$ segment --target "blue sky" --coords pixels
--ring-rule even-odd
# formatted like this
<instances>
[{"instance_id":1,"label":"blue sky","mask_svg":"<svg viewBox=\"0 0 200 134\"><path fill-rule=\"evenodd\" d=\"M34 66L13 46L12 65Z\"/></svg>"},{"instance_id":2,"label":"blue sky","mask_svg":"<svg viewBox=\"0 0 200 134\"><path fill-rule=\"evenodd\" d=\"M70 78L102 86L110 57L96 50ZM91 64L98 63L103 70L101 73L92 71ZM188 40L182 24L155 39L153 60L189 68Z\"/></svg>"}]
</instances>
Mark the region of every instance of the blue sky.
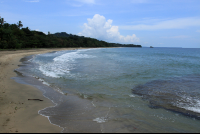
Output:
<instances>
[{"instance_id":1,"label":"blue sky","mask_svg":"<svg viewBox=\"0 0 200 134\"><path fill-rule=\"evenodd\" d=\"M25 28L27 26L32 30L37 30L46 33L49 31L52 33L59 32L63 32L95 38L109 42L122 43L130 43L139 44L143 46L168 47L200 48L200 0L0 0L0 16L4 18L7 23L17 23L20 19Z\"/></svg>"}]
</instances>

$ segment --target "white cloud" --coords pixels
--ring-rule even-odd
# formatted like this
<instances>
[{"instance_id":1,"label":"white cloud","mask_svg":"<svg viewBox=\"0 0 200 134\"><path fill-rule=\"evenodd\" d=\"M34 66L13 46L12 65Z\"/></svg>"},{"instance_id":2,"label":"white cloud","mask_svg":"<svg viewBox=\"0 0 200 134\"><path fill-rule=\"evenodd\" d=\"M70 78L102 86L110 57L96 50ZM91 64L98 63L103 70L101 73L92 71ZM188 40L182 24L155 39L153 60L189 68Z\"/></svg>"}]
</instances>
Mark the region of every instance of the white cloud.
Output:
<instances>
[{"instance_id":1,"label":"white cloud","mask_svg":"<svg viewBox=\"0 0 200 134\"><path fill-rule=\"evenodd\" d=\"M48 32L42 32L47 35L48 35Z\"/></svg>"},{"instance_id":2,"label":"white cloud","mask_svg":"<svg viewBox=\"0 0 200 134\"><path fill-rule=\"evenodd\" d=\"M128 35L126 36L120 35L120 33L118 29L118 26L112 26L112 24L113 20L109 19L108 18L107 22L105 17L98 14L95 14L92 19L88 18L88 23L84 23L83 30L82 32L78 33L78 35L89 37L95 38L98 39L112 42L127 43L132 43L139 42L139 38L134 34L132 35Z\"/></svg>"},{"instance_id":3,"label":"white cloud","mask_svg":"<svg viewBox=\"0 0 200 134\"><path fill-rule=\"evenodd\" d=\"M120 29L129 30L152 30L169 29L181 29L193 26L200 26L200 18L198 17L191 17L189 18L181 18L170 20L169 20L158 22L154 24L149 25L147 24L142 24L132 25L128 25L120 26Z\"/></svg>"},{"instance_id":4,"label":"white cloud","mask_svg":"<svg viewBox=\"0 0 200 134\"><path fill-rule=\"evenodd\" d=\"M35 31L42 32L42 31L38 29L35 29ZM48 32L43 32L44 34L48 35Z\"/></svg>"},{"instance_id":5,"label":"white cloud","mask_svg":"<svg viewBox=\"0 0 200 134\"><path fill-rule=\"evenodd\" d=\"M75 0L82 3L91 4L95 4L95 0Z\"/></svg>"}]
</instances>

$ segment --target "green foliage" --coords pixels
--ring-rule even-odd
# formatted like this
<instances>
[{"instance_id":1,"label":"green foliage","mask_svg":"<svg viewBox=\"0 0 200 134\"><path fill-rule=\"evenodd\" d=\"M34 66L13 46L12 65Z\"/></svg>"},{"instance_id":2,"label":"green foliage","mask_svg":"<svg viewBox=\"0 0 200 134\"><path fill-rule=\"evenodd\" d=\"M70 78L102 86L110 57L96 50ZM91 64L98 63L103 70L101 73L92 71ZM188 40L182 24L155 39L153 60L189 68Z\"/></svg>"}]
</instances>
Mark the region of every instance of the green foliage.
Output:
<instances>
[{"instance_id":1,"label":"green foliage","mask_svg":"<svg viewBox=\"0 0 200 134\"><path fill-rule=\"evenodd\" d=\"M4 19L0 17L0 49L10 49L39 48L48 48L77 47L141 47L141 45L127 44L109 43L104 41L100 41L96 39L87 37L68 34L65 32L58 33L52 34L49 31L47 35L42 32L38 31L32 31L27 27L22 29L23 25L21 21L20 21L16 24L11 24L5 23Z\"/></svg>"}]
</instances>

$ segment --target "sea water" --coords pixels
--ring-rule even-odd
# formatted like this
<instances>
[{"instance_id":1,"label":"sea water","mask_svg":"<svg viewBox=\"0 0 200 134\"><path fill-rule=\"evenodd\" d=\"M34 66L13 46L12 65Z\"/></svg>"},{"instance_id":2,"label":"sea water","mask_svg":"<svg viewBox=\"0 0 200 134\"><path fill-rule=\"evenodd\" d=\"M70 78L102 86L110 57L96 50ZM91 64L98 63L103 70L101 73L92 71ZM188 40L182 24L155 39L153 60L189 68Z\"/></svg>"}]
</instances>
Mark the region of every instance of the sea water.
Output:
<instances>
[{"instance_id":1,"label":"sea water","mask_svg":"<svg viewBox=\"0 0 200 134\"><path fill-rule=\"evenodd\" d=\"M27 57L23 60L22 64L16 71L23 74L19 79L36 87L43 91L44 96L55 102L55 106L49 107L39 111L39 114L48 117L50 122L63 128L62 132L200 132L200 49L188 48L134 48L129 47L125 48L100 48L59 51ZM35 80L43 84L36 83Z\"/></svg>"}]
</instances>

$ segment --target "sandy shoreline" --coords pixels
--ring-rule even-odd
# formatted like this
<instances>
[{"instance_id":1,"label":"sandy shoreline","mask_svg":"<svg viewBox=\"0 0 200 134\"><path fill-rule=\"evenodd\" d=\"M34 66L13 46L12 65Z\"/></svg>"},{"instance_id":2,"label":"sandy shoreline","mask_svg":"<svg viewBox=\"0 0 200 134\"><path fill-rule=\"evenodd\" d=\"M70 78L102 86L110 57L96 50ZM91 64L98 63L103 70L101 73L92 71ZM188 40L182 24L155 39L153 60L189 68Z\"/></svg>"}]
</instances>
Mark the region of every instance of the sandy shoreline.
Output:
<instances>
[{"instance_id":1,"label":"sandy shoreline","mask_svg":"<svg viewBox=\"0 0 200 134\"><path fill-rule=\"evenodd\" d=\"M8 133L21 132L34 133L41 132L46 133L61 132L62 128L59 127L50 123L47 117L42 116L38 114L38 111L46 107L55 105L51 101L43 96L41 91L32 86L28 85L20 84L16 82L11 78L17 75L14 71L21 63L20 60L22 58L29 55L45 53L54 51L69 50L78 49L76 48L57 48L53 49L34 49L28 50L6 51L0 51L0 133ZM44 101L30 101L27 99L40 99Z\"/></svg>"}]
</instances>

